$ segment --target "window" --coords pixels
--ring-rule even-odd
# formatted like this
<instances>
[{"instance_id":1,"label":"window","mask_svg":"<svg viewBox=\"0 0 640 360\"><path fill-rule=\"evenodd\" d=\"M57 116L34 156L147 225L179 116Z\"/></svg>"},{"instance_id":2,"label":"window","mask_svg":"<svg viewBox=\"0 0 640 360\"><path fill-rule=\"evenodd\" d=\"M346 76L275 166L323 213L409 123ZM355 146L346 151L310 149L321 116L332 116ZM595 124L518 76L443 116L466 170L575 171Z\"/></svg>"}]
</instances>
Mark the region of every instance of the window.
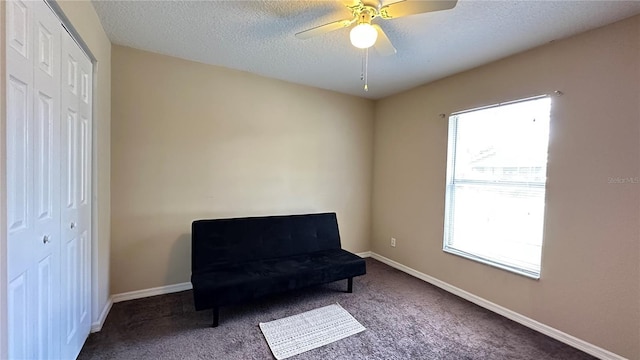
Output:
<instances>
[{"instance_id":1,"label":"window","mask_svg":"<svg viewBox=\"0 0 640 360\"><path fill-rule=\"evenodd\" d=\"M544 219L546 172L551 99L544 96L452 114L449 119L449 131L444 240L443 251L458 255L534 278L539 278Z\"/></svg>"}]
</instances>

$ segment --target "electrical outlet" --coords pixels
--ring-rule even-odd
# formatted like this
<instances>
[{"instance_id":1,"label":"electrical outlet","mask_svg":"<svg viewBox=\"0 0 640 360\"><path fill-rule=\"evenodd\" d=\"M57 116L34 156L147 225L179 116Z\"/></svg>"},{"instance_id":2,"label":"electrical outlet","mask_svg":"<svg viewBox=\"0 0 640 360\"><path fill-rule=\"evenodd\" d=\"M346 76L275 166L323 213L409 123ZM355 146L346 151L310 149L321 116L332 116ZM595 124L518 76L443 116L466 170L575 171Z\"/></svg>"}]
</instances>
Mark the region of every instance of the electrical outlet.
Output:
<instances>
[{"instance_id":1,"label":"electrical outlet","mask_svg":"<svg viewBox=\"0 0 640 360\"><path fill-rule=\"evenodd\" d=\"M392 237L390 241L391 248L392 247L396 247L396 239Z\"/></svg>"}]
</instances>

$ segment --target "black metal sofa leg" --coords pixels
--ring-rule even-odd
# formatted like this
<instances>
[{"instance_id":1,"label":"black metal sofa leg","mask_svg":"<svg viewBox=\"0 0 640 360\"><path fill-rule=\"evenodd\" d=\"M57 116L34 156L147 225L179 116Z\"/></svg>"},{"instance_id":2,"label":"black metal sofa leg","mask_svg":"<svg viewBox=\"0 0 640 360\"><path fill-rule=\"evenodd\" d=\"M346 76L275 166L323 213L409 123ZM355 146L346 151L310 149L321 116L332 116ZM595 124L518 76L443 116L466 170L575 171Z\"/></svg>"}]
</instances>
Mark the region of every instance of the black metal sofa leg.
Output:
<instances>
[{"instance_id":1,"label":"black metal sofa leg","mask_svg":"<svg viewBox=\"0 0 640 360\"><path fill-rule=\"evenodd\" d=\"M349 278L348 279L347 292L350 293L354 292L353 291L353 278L351 277Z\"/></svg>"},{"instance_id":2,"label":"black metal sofa leg","mask_svg":"<svg viewBox=\"0 0 640 360\"><path fill-rule=\"evenodd\" d=\"M213 310L213 322L212 327L217 327L219 322L219 309L218 307L214 307Z\"/></svg>"}]
</instances>

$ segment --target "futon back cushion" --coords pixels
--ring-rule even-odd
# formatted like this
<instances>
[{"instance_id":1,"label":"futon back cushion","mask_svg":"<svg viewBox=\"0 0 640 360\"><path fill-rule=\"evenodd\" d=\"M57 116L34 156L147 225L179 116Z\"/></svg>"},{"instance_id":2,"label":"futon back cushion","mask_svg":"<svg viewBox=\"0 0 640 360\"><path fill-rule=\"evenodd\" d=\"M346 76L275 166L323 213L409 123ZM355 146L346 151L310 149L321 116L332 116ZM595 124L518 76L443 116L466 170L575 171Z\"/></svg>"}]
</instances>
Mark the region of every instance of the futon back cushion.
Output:
<instances>
[{"instance_id":1,"label":"futon back cushion","mask_svg":"<svg viewBox=\"0 0 640 360\"><path fill-rule=\"evenodd\" d=\"M336 213L322 213L317 214L277 216L225 219L196 220L192 224L192 273L244 262L297 255L316 251L341 248Z\"/></svg>"}]
</instances>

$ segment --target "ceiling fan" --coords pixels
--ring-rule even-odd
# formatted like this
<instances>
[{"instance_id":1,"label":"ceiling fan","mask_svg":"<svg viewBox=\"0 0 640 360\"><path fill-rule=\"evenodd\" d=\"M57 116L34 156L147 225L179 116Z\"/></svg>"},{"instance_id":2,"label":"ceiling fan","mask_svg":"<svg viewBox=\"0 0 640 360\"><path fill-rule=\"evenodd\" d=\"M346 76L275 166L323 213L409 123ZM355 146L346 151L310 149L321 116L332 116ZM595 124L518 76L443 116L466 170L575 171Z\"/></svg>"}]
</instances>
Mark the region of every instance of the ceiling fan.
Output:
<instances>
[{"instance_id":1,"label":"ceiling fan","mask_svg":"<svg viewBox=\"0 0 640 360\"><path fill-rule=\"evenodd\" d=\"M377 52L384 56L396 54L396 49L378 24L372 24L372 20L378 17L387 20L417 14L451 9L456 6L457 0L417 0L411 1L403 0L390 3L386 6L379 0L354 0L342 0L346 7L352 12L352 17L318 26L295 34L298 39L307 39L356 24L350 32L350 41L356 48L366 49L374 45Z\"/></svg>"}]
</instances>

